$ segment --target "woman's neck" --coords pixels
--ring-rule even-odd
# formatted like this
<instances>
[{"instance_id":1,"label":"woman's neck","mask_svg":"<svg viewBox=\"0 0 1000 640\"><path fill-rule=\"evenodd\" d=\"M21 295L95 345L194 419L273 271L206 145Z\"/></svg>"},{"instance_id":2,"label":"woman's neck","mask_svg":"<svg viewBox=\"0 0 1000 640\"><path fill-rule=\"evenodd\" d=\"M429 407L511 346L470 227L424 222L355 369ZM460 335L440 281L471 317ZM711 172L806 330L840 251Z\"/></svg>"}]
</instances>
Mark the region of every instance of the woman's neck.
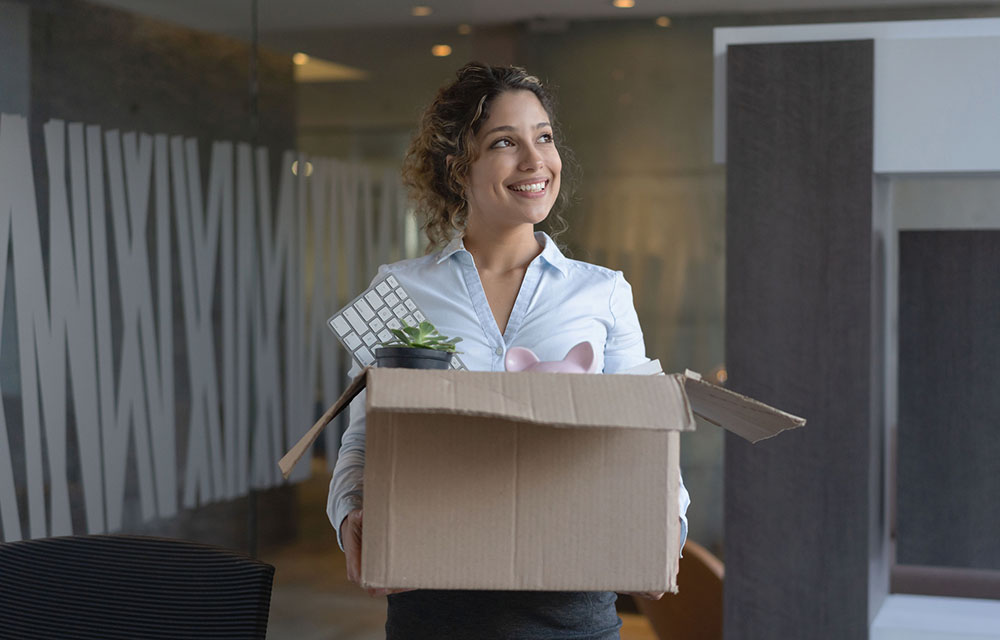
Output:
<instances>
[{"instance_id":1,"label":"woman's neck","mask_svg":"<svg viewBox=\"0 0 1000 640\"><path fill-rule=\"evenodd\" d=\"M463 239L464 246L472 255L478 269L485 272L501 274L516 270L523 270L536 257L541 253L543 248L535 238L532 226L527 224L521 225L499 232L482 228L469 221Z\"/></svg>"}]
</instances>

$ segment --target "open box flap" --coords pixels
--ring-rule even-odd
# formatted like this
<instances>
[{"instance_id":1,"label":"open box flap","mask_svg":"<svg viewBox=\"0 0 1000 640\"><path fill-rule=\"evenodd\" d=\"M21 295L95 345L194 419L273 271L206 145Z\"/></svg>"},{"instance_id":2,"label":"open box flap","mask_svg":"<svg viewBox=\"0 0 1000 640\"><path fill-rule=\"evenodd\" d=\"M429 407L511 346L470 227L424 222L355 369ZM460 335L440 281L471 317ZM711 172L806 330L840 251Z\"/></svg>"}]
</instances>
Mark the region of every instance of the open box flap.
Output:
<instances>
[{"instance_id":1,"label":"open box flap","mask_svg":"<svg viewBox=\"0 0 1000 640\"><path fill-rule=\"evenodd\" d=\"M803 426L807 420L782 411L748 397L705 381L696 373L687 371L684 377L685 389L693 411L696 415L753 443L772 437L785 430Z\"/></svg>"},{"instance_id":2,"label":"open box flap","mask_svg":"<svg viewBox=\"0 0 1000 640\"><path fill-rule=\"evenodd\" d=\"M284 478L287 479L295 465L318 437L329 422L345 409L356 396L365 388L367 381L367 372L372 367L366 367L359 375L355 377L341 396L288 452L280 459L278 464Z\"/></svg>"}]
</instances>

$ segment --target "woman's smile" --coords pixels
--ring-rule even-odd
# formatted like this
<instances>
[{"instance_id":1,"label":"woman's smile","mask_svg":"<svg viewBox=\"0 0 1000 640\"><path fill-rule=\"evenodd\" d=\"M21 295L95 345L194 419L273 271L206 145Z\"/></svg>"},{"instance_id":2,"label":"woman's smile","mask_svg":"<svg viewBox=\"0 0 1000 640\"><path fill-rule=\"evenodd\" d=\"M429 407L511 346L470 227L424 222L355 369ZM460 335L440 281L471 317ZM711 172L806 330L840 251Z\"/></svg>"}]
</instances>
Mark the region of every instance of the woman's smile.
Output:
<instances>
[{"instance_id":1,"label":"woman's smile","mask_svg":"<svg viewBox=\"0 0 1000 640\"><path fill-rule=\"evenodd\" d=\"M508 189L518 196L526 198L539 198L544 197L547 193L547 188L550 180L546 178L542 179L534 179L522 181L508 186Z\"/></svg>"}]
</instances>

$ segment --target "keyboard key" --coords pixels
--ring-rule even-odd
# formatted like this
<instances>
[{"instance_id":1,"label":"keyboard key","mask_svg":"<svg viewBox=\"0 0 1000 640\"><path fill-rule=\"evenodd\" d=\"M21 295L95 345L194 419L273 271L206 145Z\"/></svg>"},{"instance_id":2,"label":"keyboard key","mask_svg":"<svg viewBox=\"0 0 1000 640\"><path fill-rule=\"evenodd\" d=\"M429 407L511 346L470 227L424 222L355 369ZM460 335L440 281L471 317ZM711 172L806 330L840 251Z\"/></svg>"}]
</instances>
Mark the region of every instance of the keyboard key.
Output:
<instances>
[{"instance_id":1,"label":"keyboard key","mask_svg":"<svg viewBox=\"0 0 1000 640\"><path fill-rule=\"evenodd\" d=\"M361 340L356 333L349 333L344 339L345 344L347 345L349 349L354 350L361 346Z\"/></svg>"},{"instance_id":2,"label":"keyboard key","mask_svg":"<svg viewBox=\"0 0 1000 640\"><path fill-rule=\"evenodd\" d=\"M390 275L391 276L388 276L386 280L390 286L394 288L399 286L399 284L397 280L396 280L394 276Z\"/></svg>"},{"instance_id":3,"label":"keyboard key","mask_svg":"<svg viewBox=\"0 0 1000 640\"><path fill-rule=\"evenodd\" d=\"M361 316L366 322L370 320L375 317L375 313L369 305L363 299L359 299L353 306L357 309Z\"/></svg>"},{"instance_id":4,"label":"keyboard key","mask_svg":"<svg viewBox=\"0 0 1000 640\"><path fill-rule=\"evenodd\" d=\"M372 353L365 347L363 346L358 350L357 355L363 366L366 366L373 363L375 359Z\"/></svg>"},{"instance_id":5,"label":"keyboard key","mask_svg":"<svg viewBox=\"0 0 1000 640\"><path fill-rule=\"evenodd\" d=\"M378 318L374 318L370 323L370 329L375 332L377 332L384 328L384 323L380 320Z\"/></svg>"},{"instance_id":6,"label":"keyboard key","mask_svg":"<svg viewBox=\"0 0 1000 640\"><path fill-rule=\"evenodd\" d=\"M418 310L415 310L413 314L416 319L418 322L422 322L425 320L425 316Z\"/></svg>"},{"instance_id":7,"label":"keyboard key","mask_svg":"<svg viewBox=\"0 0 1000 640\"><path fill-rule=\"evenodd\" d=\"M416 308L416 304L410 299L406 299L405 302L406 307L411 311L412 311Z\"/></svg>"},{"instance_id":8,"label":"keyboard key","mask_svg":"<svg viewBox=\"0 0 1000 640\"><path fill-rule=\"evenodd\" d=\"M399 303L399 298L393 293L391 293L385 297L385 302L388 306L393 307Z\"/></svg>"},{"instance_id":9,"label":"keyboard key","mask_svg":"<svg viewBox=\"0 0 1000 640\"><path fill-rule=\"evenodd\" d=\"M358 334L364 334L367 330L367 326L360 316L358 314L352 306L345 309L344 314L350 324Z\"/></svg>"},{"instance_id":10,"label":"keyboard key","mask_svg":"<svg viewBox=\"0 0 1000 640\"><path fill-rule=\"evenodd\" d=\"M380 296L384 296L388 294L391 290L388 284L384 281L376 285L375 290Z\"/></svg>"},{"instance_id":11,"label":"keyboard key","mask_svg":"<svg viewBox=\"0 0 1000 640\"><path fill-rule=\"evenodd\" d=\"M378 310L378 315L383 321L387 321L393 317L392 310L388 307L383 307Z\"/></svg>"},{"instance_id":12,"label":"keyboard key","mask_svg":"<svg viewBox=\"0 0 1000 640\"><path fill-rule=\"evenodd\" d=\"M391 333L387 329L383 329L378 335L379 340L382 342L386 342L390 341L393 337Z\"/></svg>"},{"instance_id":13,"label":"keyboard key","mask_svg":"<svg viewBox=\"0 0 1000 640\"><path fill-rule=\"evenodd\" d=\"M374 291L370 291L364 296L373 309L378 309L383 303L381 297Z\"/></svg>"},{"instance_id":14,"label":"keyboard key","mask_svg":"<svg viewBox=\"0 0 1000 640\"><path fill-rule=\"evenodd\" d=\"M343 315L338 314L332 318L330 322L338 335L342 337L351 330ZM391 316L391 312L387 309L386 310Z\"/></svg>"},{"instance_id":15,"label":"keyboard key","mask_svg":"<svg viewBox=\"0 0 1000 640\"><path fill-rule=\"evenodd\" d=\"M404 320L408 325L412 326L416 326L417 322L412 315L408 315Z\"/></svg>"},{"instance_id":16,"label":"keyboard key","mask_svg":"<svg viewBox=\"0 0 1000 640\"><path fill-rule=\"evenodd\" d=\"M388 328L394 329L398 329L402 327L402 326L398 319L392 317L386 324Z\"/></svg>"},{"instance_id":17,"label":"keyboard key","mask_svg":"<svg viewBox=\"0 0 1000 640\"><path fill-rule=\"evenodd\" d=\"M363 336L362 340L365 344L370 347L377 342L377 338L374 333L368 333Z\"/></svg>"},{"instance_id":18,"label":"keyboard key","mask_svg":"<svg viewBox=\"0 0 1000 640\"><path fill-rule=\"evenodd\" d=\"M393 311L396 317L401 319L407 316L407 312L405 308L404 305L400 304L395 307Z\"/></svg>"}]
</instances>

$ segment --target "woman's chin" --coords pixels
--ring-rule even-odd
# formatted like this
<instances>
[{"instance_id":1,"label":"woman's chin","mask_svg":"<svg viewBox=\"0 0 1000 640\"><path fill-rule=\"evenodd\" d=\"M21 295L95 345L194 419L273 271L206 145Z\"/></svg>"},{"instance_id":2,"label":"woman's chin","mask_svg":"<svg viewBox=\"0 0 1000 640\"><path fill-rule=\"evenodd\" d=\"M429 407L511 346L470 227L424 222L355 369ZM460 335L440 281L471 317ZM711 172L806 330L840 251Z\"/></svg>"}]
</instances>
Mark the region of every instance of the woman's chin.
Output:
<instances>
[{"instance_id":1,"label":"woman's chin","mask_svg":"<svg viewBox=\"0 0 1000 640\"><path fill-rule=\"evenodd\" d=\"M550 214L552 207L552 203L547 203L543 204L539 203L539 206L530 208L527 210L522 212L522 216L529 222L533 224L538 224L544 221Z\"/></svg>"}]
</instances>

